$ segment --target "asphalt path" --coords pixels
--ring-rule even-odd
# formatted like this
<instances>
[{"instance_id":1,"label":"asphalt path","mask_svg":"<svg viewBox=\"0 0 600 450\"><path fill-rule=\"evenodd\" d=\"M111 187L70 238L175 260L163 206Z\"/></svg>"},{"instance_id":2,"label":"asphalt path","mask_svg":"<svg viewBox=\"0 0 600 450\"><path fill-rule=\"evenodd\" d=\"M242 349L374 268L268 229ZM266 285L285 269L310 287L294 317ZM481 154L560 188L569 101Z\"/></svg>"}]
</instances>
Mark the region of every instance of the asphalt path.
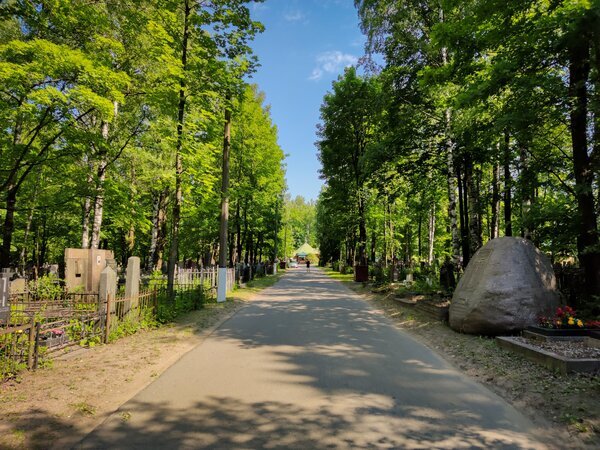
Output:
<instances>
[{"instance_id":1,"label":"asphalt path","mask_svg":"<svg viewBox=\"0 0 600 450\"><path fill-rule=\"evenodd\" d=\"M356 294L317 270L307 273L305 268L291 269L276 285L263 291L254 301L240 310L200 345L188 353L143 391L129 401L79 444L77 448L143 449L199 448L224 449L292 448L305 449L359 448L495 448L547 448L536 440L535 426L508 404L486 388L460 373L436 354L397 328Z\"/></svg>"}]
</instances>

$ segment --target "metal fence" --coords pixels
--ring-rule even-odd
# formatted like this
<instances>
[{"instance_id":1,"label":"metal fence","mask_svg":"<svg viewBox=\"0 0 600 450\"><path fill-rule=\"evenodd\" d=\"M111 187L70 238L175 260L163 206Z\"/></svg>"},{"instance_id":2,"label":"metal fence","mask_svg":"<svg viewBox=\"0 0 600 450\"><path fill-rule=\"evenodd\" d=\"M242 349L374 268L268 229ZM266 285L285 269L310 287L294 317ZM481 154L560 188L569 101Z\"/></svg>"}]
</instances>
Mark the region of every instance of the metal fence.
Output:
<instances>
[{"instance_id":1,"label":"metal fence","mask_svg":"<svg viewBox=\"0 0 600 450\"><path fill-rule=\"evenodd\" d=\"M0 321L0 380L14 375L23 369L35 369L42 363L52 358L52 354L72 346L90 346L111 341L145 327L150 327L158 323L171 321L180 314L202 308L205 301L215 298L218 284L218 268L207 268L200 270L181 269L177 271L172 295L168 295L166 276L151 277L144 280L143 289L137 296L126 298L121 294L101 301L98 294L87 294L62 292L47 298L30 292L10 294L10 319L4 323ZM235 281L235 269L227 269L227 291L233 290Z\"/></svg>"},{"instance_id":2,"label":"metal fence","mask_svg":"<svg viewBox=\"0 0 600 450\"><path fill-rule=\"evenodd\" d=\"M151 327L161 322L169 322L182 313L202 308L206 299L211 297L210 291L205 291L204 285L199 283L180 284L176 283L173 296L168 296L165 288L159 285L143 291L138 296L127 298L119 296L100 302L97 294L76 295L66 294L60 298L47 301L41 300L34 301L25 296L15 296L11 308L10 322L0 326L0 380L10 377L25 369L36 369L40 364L52 358L54 353L64 350L72 346L84 346L91 347L97 344L105 343L145 327Z\"/></svg>"},{"instance_id":3,"label":"metal fence","mask_svg":"<svg viewBox=\"0 0 600 450\"><path fill-rule=\"evenodd\" d=\"M183 285L190 285L199 284L204 286L208 290L215 292L218 286L218 268L214 267L199 270L189 269L179 269L176 275L176 283ZM231 292L235 286L236 274L234 268L227 268L227 278L226 291Z\"/></svg>"}]
</instances>

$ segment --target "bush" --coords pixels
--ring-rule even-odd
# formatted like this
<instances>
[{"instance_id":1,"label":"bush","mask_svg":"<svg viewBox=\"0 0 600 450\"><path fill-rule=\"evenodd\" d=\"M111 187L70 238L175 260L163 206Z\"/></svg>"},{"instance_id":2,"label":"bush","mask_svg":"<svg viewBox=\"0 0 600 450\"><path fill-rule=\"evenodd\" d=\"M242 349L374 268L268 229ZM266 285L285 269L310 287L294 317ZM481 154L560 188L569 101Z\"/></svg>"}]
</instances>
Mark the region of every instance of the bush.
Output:
<instances>
[{"instance_id":1,"label":"bush","mask_svg":"<svg viewBox=\"0 0 600 450\"><path fill-rule=\"evenodd\" d=\"M390 269L386 268L379 265L377 265L370 268L370 274L373 278L375 285L383 285L388 283L390 279Z\"/></svg>"},{"instance_id":2,"label":"bush","mask_svg":"<svg viewBox=\"0 0 600 450\"><path fill-rule=\"evenodd\" d=\"M60 284L60 280L57 275L51 273L28 282L28 289L31 294L39 299L47 300L51 301L60 299L63 293L63 289Z\"/></svg>"}]
</instances>

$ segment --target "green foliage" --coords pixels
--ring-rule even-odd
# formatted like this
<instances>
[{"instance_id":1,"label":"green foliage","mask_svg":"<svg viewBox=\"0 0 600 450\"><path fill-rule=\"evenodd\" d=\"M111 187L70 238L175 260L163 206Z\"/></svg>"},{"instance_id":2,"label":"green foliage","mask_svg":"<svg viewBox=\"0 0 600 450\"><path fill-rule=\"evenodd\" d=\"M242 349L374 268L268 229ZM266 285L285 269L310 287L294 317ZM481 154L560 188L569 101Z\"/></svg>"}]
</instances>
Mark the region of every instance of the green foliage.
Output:
<instances>
[{"instance_id":1,"label":"green foliage","mask_svg":"<svg viewBox=\"0 0 600 450\"><path fill-rule=\"evenodd\" d=\"M131 311L118 321L117 326L113 329L111 331L109 335L109 342L119 339L126 336L132 335L140 331L154 329L160 324L159 319L154 315L154 311L150 308L140 308Z\"/></svg>"},{"instance_id":2,"label":"green foliage","mask_svg":"<svg viewBox=\"0 0 600 450\"><path fill-rule=\"evenodd\" d=\"M365 251L371 264L377 262L384 268L396 260L402 271L414 270L417 282L437 279L435 270L448 255L455 265L464 267L486 240L505 235L519 235L529 238L555 261L577 261L585 269L589 299L600 290L600 264L597 216L597 164L600 106L597 96L600 77L599 4L592 2L492 1L402 2L391 0L355 0L363 31L367 37L367 61L378 54L384 61L376 75L358 76L351 68L333 84L333 91L324 96L318 144L326 184L317 203L318 242L324 262L343 259L350 265L361 260ZM428 273L417 273L423 263ZM382 279L377 268L373 274Z\"/></svg>"},{"instance_id":3,"label":"green foliage","mask_svg":"<svg viewBox=\"0 0 600 450\"><path fill-rule=\"evenodd\" d=\"M125 265L129 255L141 255L148 269L163 269L157 263L166 259L174 214L172 209L176 180L175 159L178 154L183 167L180 176L182 202L179 227L179 260L198 260L215 251L218 233L224 110L233 109L231 205L240 204L240 215L230 222L232 230L245 229L244 241L253 240L263 258L273 256L277 235L272 223L281 222L282 194L285 188L282 150L277 143L277 133L263 95L257 87L243 83L243 77L254 70L257 62L248 44L264 27L251 18L247 0L211 0L207 2L189 2L188 18L184 17L182 3L147 0L124 2L59 0L51 3L11 1L0 17L0 178L3 230L0 265L25 268L62 261L65 247L90 246L89 238L114 252L118 263ZM182 112L178 109L182 93L185 100ZM189 26L185 38L183 32L186 19ZM185 59L182 45L187 38Z\"/></svg>"},{"instance_id":4,"label":"green foliage","mask_svg":"<svg viewBox=\"0 0 600 450\"><path fill-rule=\"evenodd\" d=\"M65 331L70 340L74 342L78 342L79 346L92 348L96 345L102 343L102 338L97 331L93 322L79 319L71 319L68 326L65 327Z\"/></svg>"},{"instance_id":5,"label":"green foliage","mask_svg":"<svg viewBox=\"0 0 600 450\"><path fill-rule=\"evenodd\" d=\"M36 297L40 300L49 301L59 300L63 295L63 290L58 277L54 274L50 274L28 281L27 287L30 294Z\"/></svg>"}]
</instances>

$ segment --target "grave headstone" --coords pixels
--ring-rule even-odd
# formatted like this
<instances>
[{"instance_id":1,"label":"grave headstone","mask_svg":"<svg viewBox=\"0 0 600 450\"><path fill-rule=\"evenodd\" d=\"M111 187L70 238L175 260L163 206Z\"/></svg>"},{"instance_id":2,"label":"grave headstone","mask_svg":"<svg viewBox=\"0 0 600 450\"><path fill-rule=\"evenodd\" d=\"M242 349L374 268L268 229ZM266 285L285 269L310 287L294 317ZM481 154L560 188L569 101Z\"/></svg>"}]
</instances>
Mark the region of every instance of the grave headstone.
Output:
<instances>
[{"instance_id":1,"label":"grave headstone","mask_svg":"<svg viewBox=\"0 0 600 450\"><path fill-rule=\"evenodd\" d=\"M469 263L454 293L449 312L449 324L454 330L470 334L493 335L505 334L521 330L537 322L538 317L551 314L559 304L560 297L556 288L556 281L550 261L528 240L512 237L504 237L491 240L483 247L477 251Z\"/></svg>"},{"instance_id":2,"label":"grave headstone","mask_svg":"<svg viewBox=\"0 0 600 450\"><path fill-rule=\"evenodd\" d=\"M140 274L140 257L133 256L128 259L128 263L126 273L125 297L130 297L134 297L139 294Z\"/></svg>"},{"instance_id":3,"label":"grave headstone","mask_svg":"<svg viewBox=\"0 0 600 450\"><path fill-rule=\"evenodd\" d=\"M10 319L10 294L11 284L10 279L11 273L8 271L3 271L0 275L0 324L7 324Z\"/></svg>"},{"instance_id":4,"label":"grave headstone","mask_svg":"<svg viewBox=\"0 0 600 450\"><path fill-rule=\"evenodd\" d=\"M25 279L23 278L18 278L11 281L10 282L10 291L14 294L23 294L27 292L27 283Z\"/></svg>"},{"instance_id":5,"label":"grave headstone","mask_svg":"<svg viewBox=\"0 0 600 450\"><path fill-rule=\"evenodd\" d=\"M138 301L137 296L139 295L140 277L140 257L133 256L128 259L126 274L125 296L128 300L124 302L124 311L125 313L133 307L137 307Z\"/></svg>"},{"instance_id":6,"label":"grave headstone","mask_svg":"<svg viewBox=\"0 0 600 450\"><path fill-rule=\"evenodd\" d=\"M99 282L101 273L107 265L113 265L114 258L113 252L109 250L91 249L67 248L65 251L65 285L68 291L72 291L75 289L83 289L84 292L93 293L97 293L99 288ZM116 271L116 263L112 268Z\"/></svg>"},{"instance_id":7,"label":"grave headstone","mask_svg":"<svg viewBox=\"0 0 600 450\"><path fill-rule=\"evenodd\" d=\"M99 290L98 294L100 303L106 302L109 297L113 300L115 299L117 291L117 285L118 281L117 274L110 266L106 266L100 275L99 286Z\"/></svg>"}]
</instances>

